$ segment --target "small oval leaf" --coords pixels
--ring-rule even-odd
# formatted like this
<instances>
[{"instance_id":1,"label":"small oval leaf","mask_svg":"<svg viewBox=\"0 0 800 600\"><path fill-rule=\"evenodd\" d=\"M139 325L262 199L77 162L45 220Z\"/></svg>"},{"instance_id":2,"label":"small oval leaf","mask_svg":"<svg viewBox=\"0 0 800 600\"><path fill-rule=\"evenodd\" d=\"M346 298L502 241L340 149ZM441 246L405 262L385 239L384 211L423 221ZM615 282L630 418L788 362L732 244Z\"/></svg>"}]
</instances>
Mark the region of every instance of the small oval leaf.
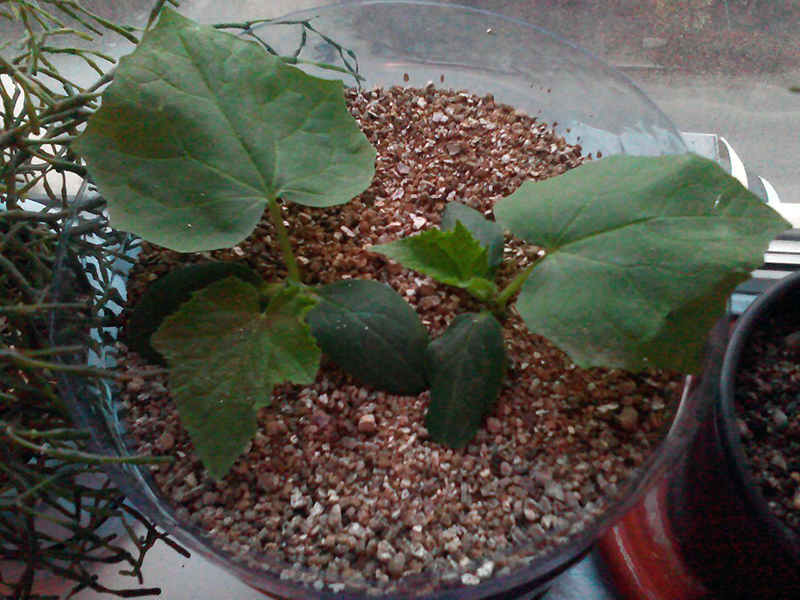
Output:
<instances>
[{"instance_id":1,"label":"small oval leaf","mask_svg":"<svg viewBox=\"0 0 800 600\"><path fill-rule=\"evenodd\" d=\"M487 249L489 267L494 272L502 263L505 241L503 228L497 223L486 218L480 211L458 202L449 202L446 207L442 217L441 230L448 231L455 229L456 223L460 221L473 235L477 241Z\"/></svg>"},{"instance_id":2,"label":"small oval leaf","mask_svg":"<svg viewBox=\"0 0 800 600\"><path fill-rule=\"evenodd\" d=\"M472 440L480 427L484 415L492 406L498 397L505 374L505 352L501 324L489 313L470 313L457 316L445 332L430 344L427 353L427 360L431 389L431 401L425 420L430 435L433 440L452 448L461 448Z\"/></svg>"},{"instance_id":3,"label":"small oval leaf","mask_svg":"<svg viewBox=\"0 0 800 600\"><path fill-rule=\"evenodd\" d=\"M348 373L364 383L393 394L418 394L428 387L425 375L425 351L429 341L429 336L417 313L400 295L387 285L375 281L348 280L338 282L319 288L320 302L308 313L308 322L322 352Z\"/></svg>"},{"instance_id":4,"label":"small oval leaf","mask_svg":"<svg viewBox=\"0 0 800 600\"><path fill-rule=\"evenodd\" d=\"M190 299L193 293L206 287L217 281L233 276L258 288L265 283L251 268L239 263L219 262L207 262L180 267L154 282L148 289L134 308L125 329L129 348L155 364L165 364L163 357L153 347L150 342L152 334L156 332L165 318L178 310L182 304Z\"/></svg>"}]
</instances>

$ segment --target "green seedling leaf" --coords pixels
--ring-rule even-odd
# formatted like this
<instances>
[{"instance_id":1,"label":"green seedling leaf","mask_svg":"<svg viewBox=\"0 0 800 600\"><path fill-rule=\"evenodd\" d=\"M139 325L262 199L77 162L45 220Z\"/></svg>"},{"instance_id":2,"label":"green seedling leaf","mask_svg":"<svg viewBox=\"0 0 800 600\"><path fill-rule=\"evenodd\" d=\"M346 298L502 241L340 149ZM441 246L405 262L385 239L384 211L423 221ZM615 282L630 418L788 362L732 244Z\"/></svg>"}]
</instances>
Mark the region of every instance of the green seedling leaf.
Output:
<instances>
[{"instance_id":1,"label":"green seedling leaf","mask_svg":"<svg viewBox=\"0 0 800 600\"><path fill-rule=\"evenodd\" d=\"M408 268L426 274L443 283L465 289L481 300L489 300L497 289L491 278L491 271L488 261L488 251L459 220L451 231L435 229L416 235L385 244L373 246L371 250L384 255Z\"/></svg>"},{"instance_id":2,"label":"green seedling leaf","mask_svg":"<svg viewBox=\"0 0 800 600\"><path fill-rule=\"evenodd\" d=\"M504 232L502 227L494 221L490 221L479 211L458 202L450 202L446 207L442 217L441 229L445 231L453 230L458 222L468 229L479 243L487 248L489 266L492 273L499 267L502 262L504 249Z\"/></svg>"},{"instance_id":3,"label":"green seedling leaf","mask_svg":"<svg viewBox=\"0 0 800 600\"><path fill-rule=\"evenodd\" d=\"M306 313L315 303L296 287L287 288L273 297L265 312L260 311L258 292L255 287L235 277L227 277L197 292L174 314L166 318L151 340L155 349L165 357L170 367L170 386L183 424L189 433L199 456L210 473L218 480L224 476L256 432L256 408L269 405L273 386L283 382L312 384L318 370L321 354L305 321Z\"/></svg>"},{"instance_id":4,"label":"green seedling leaf","mask_svg":"<svg viewBox=\"0 0 800 600\"><path fill-rule=\"evenodd\" d=\"M497 400L505 374L505 352L501 324L489 313L470 313L457 316L445 332L430 344L427 353L428 368L431 385L431 401L425 420L430 435L433 440L452 448L461 448L474 438L485 414Z\"/></svg>"},{"instance_id":5,"label":"green seedling leaf","mask_svg":"<svg viewBox=\"0 0 800 600\"><path fill-rule=\"evenodd\" d=\"M157 331L164 319L178 310L182 304L190 299L193 293L229 276L234 276L258 288L264 285L264 280L248 267L240 263L218 262L207 262L180 267L154 282L148 289L132 311L126 329L128 345L131 349L155 364L166 364L163 358L152 346L150 342L151 336Z\"/></svg>"},{"instance_id":6,"label":"green seedling leaf","mask_svg":"<svg viewBox=\"0 0 800 600\"><path fill-rule=\"evenodd\" d=\"M761 265L769 242L790 225L714 162L692 154L651 158L616 156L594 161L552 179L537 183L529 182L494 207L498 221L516 235L548 252L526 281L516 304L529 329L550 339L582 367L604 366L638 370L649 366L696 373L701 368L701 354L709 329L725 310L726 302L735 287Z\"/></svg>"},{"instance_id":7,"label":"green seedling leaf","mask_svg":"<svg viewBox=\"0 0 800 600\"><path fill-rule=\"evenodd\" d=\"M280 198L307 206L322 207L345 203L364 190L372 181L376 153L347 110L341 82L314 78L274 57L256 43L195 23L166 8L155 28L146 34L134 52L120 60L113 82L103 94L101 106L73 147L87 162L90 173L108 203L111 225L168 248L188 252L235 246L253 231L269 201Z\"/></svg>"},{"instance_id":8,"label":"green seedling leaf","mask_svg":"<svg viewBox=\"0 0 800 600\"><path fill-rule=\"evenodd\" d=\"M375 281L345 280L318 288L319 302L308 314L308 323L322 351L345 371L364 383L393 394L417 394L428 388L425 373L425 352L429 342L429 336L417 313L400 295L387 285Z\"/></svg>"}]
</instances>

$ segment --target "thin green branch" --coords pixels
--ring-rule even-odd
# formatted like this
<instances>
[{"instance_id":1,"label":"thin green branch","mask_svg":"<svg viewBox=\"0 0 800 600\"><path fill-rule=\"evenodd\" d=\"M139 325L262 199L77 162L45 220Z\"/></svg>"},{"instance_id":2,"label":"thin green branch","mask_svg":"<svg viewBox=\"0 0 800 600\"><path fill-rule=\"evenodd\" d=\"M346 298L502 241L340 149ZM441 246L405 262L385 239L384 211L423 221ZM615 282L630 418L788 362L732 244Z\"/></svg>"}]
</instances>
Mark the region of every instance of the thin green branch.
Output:
<instances>
[{"instance_id":1,"label":"thin green branch","mask_svg":"<svg viewBox=\"0 0 800 600\"><path fill-rule=\"evenodd\" d=\"M20 289L26 297L28 301L34 303L38 302L38 293L36 290L28 280L19 270L16 265L9 260L4 255L0 254L0 271L3 271L16 282Z\"/></svg>"},{"instance_id":2,"label":"thin green branch","mask_svg":"<svg viewBox=\"0 0 800 600\"><path fill-rule=\"evenodd\" d=\"M62 428L43 431L33 430L25 430L17 428L16 433L22 437L31 440L37 439L52 440L68 440L87 439L91 437L90 431Z\"/></svg>"},{"instance_id":3,"label":"thin green branch","mask_svg":"<svg viewBox=\"0 0 800 600\"><path fill-rule=\"evenodd\" d=\"M132 43L137 44L139 40L132 32L134 28L116 24L85 8L75 1L71 0L47 0L50 2L56 3L59 9L84 24L88 28L92 27L79 17L77 13L81 13L86 16L100 26L121 36ZM68 9L72 8L74 12L70 13Z\"/></svg>"},{"instance_id":4,"label":"thin green branch","mask_svg":"<svg viewBox=\"0 0 800 600\"><path fill-rule=\"evenodd\" d=\"M300 282L301 278L298 264L292 248L291 243L287 229L285 225L281 208L276 199L272 199L268 203L270 218L275 228L280 247L288 273L288 278L293 281Z\"/></svg>"},{"instance_id":5,"label":"thin green branch","mask_svg":"<svg viewBox=\"0 0 800 600\"><path fill-rule=\"evenodd\" d=\"M537 265L539 261L538 261L519 272L513 280L502 290L498 293L494 300L500 311L505 310L508 302L516 293L518 293L529 276Z\"/></svg>"},{"instance_id":6,"label":"thin green branch","mask_svg":"<svg viewBox=\"0 0 800 600\"><path fill-rule=\"evenodd\" d=\"M85 303L77 302L68 302L63 303L44 303L25 305L16 305L0 306L0 315L5 314L18 314L22 315L57 309L78 309L87 307Z\"/></svg>"},{"instance_id":7,"label":"thin green branch","mask_svg":"<svg viewBox=\"0 0 800 600\"><path fill-rule=\"evenodd\" d=\"M247 30L251 29L256 25L273 22L275 20L271 18L262 18L247 21L233 22L223 22L214 24L213 27L217 29L230 29Z\"/></svg>"},{"instance_id":8,"label":"thin green branch","mask_svg":"<svg viewBox=\"0 0 800 600\"><path fill-rule=\"evenodd\" d=\"M30 498L35 498L42 491L62 480L77 474L83 468L79 465L76 465L71 468L66 468L61 470L50 476L43 479L17 496L15 503L20 504L26 502Z\"/></svg>"},{"instance_id":9,"label":"thin green branch","mask_svg":"<svg viewBox=\"0 0 800 600\"><path fill-rule=\"evenodd\" d=\"M81 352L85 350L84 346L78 345L73 346L65 346L45 348L38 350L29 350L24 352L24 355L30 358L37 358L57 355L66 354L73 354Z\"/></svg>"},{"instance_id":10,"label":"thin green branch","mask_svg":"<svg viewBox=\"0 0 800 600\"><path fill-rule=\"evenodd\" d=\"M0 350L0 361L5 361L23 368L36 369L43 369L54 372L62 372L94 378L114 380L129 380L136 376L132 374L125 374L81 365L63 364L51 362L29 357L16 351L8 350Z\"/></svg>"},{"instance_id":11,"label":"thin green branch","mask_svg":"<svg viewBox=\"0 0 800 600\"><path fill-rule=\"evenodd\" d=\"M294 56L279 56L278 58L288 64L292 65L303 64L316 67L321 69L343 73L351 76L360 82L367 81L364 77L348 68L321 62L300 59Z\"/></svg>"},{"instance_id":12,"label":"thin green branch","mask_svg":"<svg viewBox=\"0 0 800 600\"><path fill-rule=\"evenodd\" d=\"M107 464L124 464L145 465L157 463L164 463L174 461L173 457L151 456L103 456L76 450L67 450L34 443L18 435L13 426L7 425L2 431L10 440L23 447L50 458L55 458L66 462L96 465Z\"/></svg>"}]
</instances>

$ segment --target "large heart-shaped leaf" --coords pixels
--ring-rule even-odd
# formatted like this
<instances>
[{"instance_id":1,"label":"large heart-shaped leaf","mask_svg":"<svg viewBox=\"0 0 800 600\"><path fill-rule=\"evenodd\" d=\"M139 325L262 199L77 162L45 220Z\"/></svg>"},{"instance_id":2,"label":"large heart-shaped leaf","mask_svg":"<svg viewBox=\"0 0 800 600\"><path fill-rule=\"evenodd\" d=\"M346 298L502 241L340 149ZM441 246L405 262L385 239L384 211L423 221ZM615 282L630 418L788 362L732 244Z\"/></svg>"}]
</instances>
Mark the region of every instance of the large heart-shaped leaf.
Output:
<instances>
[{"instance_id":1,"label":"large heart-shaped leaf","mask_svg":"<svg viewBox=\"0 0 800 600\"><path fill-rule=\"evenodd\" d=\"M484 415L496 401L505 375L505 352L501 324L489 313L467 313L455 318L444 333L429 345L427 358L431 388L431 400L425 420L427 428L433 440L453 448L463 447L476 435Z\"/></svg>"},{"instance_id":2,"label":"large heart-shaped leaf","mask_svg":"<svg viewBox=\"0 0 800 600\"><path fill-rule=\"evenodd\" d=\"M458 202L448 203L442 216L441 229L445 231L453 230L457 222L461 222L463 226L469 230L478 242L487 248L487 257L490 269L493 273L501 264L504 250L504 235L503 228L497 223L486 218L480 211Z\"/></svg>"},{"instance_id":3,"label":"large heart-shaped leaf","mask_svg":"<svg viewBox=\"0 0 800 600\"><path fill-rule=\"evenodd\" d=\"M255 43L193 22L166 8L155 28L147 34L132 54L120 59L113 82L103 94L102 105L72 147L86 159L91 174L108 203L111 222L115 227L135 233L152 242L180 251L197 251L235 246L254 230L268 202L279 197L308 206L321 207L345 203L368 187L374 172L375 152L346 108L342 82L314 78L270 55Z\"/></svg>"},{"instance_id":4,"label":"large heart-shaped leaf","mask_svg":"<svg viewBox=\"0 0 800 600\"><path fill-rule=\"evenodd\" d=\"M317 289L321 301L308 313L308 322L315 338L325 354L343 369L361 381L374 387L394 394L417 394L426 389L425 356L429 336L418 315L400 295L387 285L375 281L347 280L337 282Z\"/></svg>"},{"instance_id":5,"label":"large heart-shaped leaf","mask_svg":"<svg viewBox=\"0 0 800 600\"><path fill-rule=\"evenodd\" d=\"M423 233L388 243L372 246L371 250L391 258L407 268L417 270L443 283L465 289L480 299L489 300L497 289L491 278L491 270L488 260L488 251L461 222L457 221L451 231L432 229Z\"/></svg>"},{"instance_id":6,"label":"large heart-shaped leaf","mask_svg":"<svg viewBox=\"0 0 800 600\"><path fill-rule=\"evenodd\" d=\"M494 207L498 221L516 235L546 250L547 254L525 282L516 305L530 330L548 337L582 367L605 366L637 370L650 366L693 372L699 371L704 343L711 325L724 313L726 302L733 289L763 263L764 253L772 239L789 225L717 164L692 154L648 158L617 156L594 161L545 182L527 183Z\"/></svg>"},{"instance_id":7,"label":"large heart-shaped leaf","mask_svg":"<svg viewBox=\"0 0 800 600\"><path fill-rule=\"evenodd\" d=\"M260 311L258 292L255 287L235 277L228 277L197 292L174 314L166 318L152 338L152 344L166 359L170 368L170 386L183 424L189 433L202 462L214 477L222 478L256 432L255 409L269 404L273 386L286 381L298 384L312 383L318 370L321 354L305 321L306 312L315 303L296 288L289 288L275 295L264 313Z\"/></svg>"},{"instance_id":8,"label":"large heart-shaped leaf","mask_svg":"<svg viewBox=\"0 0 800 600\"><path fill-rule=\"evenodd\" d=\"M193 293L219 280L234 276L259 288L264 285L264 280L245 264L225 262L206 262L178 268L153 283L147 290L132 311L126 327L128 347L156 364L164 364L164 358L151 346L150 339L166 317L176 312L184 302L188 301Z\"/></svg>"}]
</instances>

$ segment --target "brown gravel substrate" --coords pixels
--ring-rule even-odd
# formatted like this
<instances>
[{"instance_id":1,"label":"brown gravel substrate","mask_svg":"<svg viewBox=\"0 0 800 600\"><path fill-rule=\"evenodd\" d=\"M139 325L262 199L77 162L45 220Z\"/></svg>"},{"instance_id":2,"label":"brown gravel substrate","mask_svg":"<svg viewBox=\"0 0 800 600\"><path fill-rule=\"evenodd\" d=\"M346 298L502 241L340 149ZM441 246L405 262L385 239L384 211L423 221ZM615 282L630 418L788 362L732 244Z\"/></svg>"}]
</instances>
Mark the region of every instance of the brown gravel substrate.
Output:
<instances>
[{"instance_id":1,"label":"brown gravel substrate","mask_svg":"<svg viewBox=\"0 0 800 600\"><path fill-rule=\"evenodd\" d=\"M341 578L389 589L424 589L414 574L438 573L444 580L472 584L526 562L578 531L615 496L619 484L632 476L662 438L671 419L671 401L681 387L677 377L650 371L633 377L617 371L583 371L542 338L528 332L515 314L505 324L509 364L509 380L483 431L465 449L454 451L430 442L423 423L429 393L414 397L392 396L363 387L327 363L312 386L282 386L274 392L273 407L259 411L260 430L248 452L220 485L205 474L171 402L164 377L129 382L124 394L133 441L142 451L177 456L175 463L154 467L155 482L182 513L206 531L219 546L246 559L254 552L283 563L281 575L322 588L342 589ZM552 177L583 162L579 147L569 146L544 125L491 99L429 87L423 90L394 88L347 95L351 110L378 151L376 177L368 191L347 205L324 211L287 206L284 213L308 283L325 283L344 278L374 279L388 283L406 297L435 336L457 314L476 305L466 293L406 270L369 251L369 245L391 241L437 225L446 202L459 201L489 213L495 201L514 191L524 180ZM271 225L265 219L250 238L234 250L211 253L214 258L246 262L270 281L285 274ZM132 273L129 292L133 303L152 280L182 263L210 255L187 256L146 247ZM536 256L537 249L511 241L506 257L515 271ZM146 369L136 356L128 355L125 368ZM511 275L512 267L504 267L499 278Z\"/></svg>"},{"instance_id":2,"label":"brown gravel substrate","mask_svg":"<svg viewBox=\"0 0 800 600\"><path fill-rule=\"evenodd\" d=\"M772 319L761 329L754 331L742 360L740 371L737 377L735 399L740 433L750 468L772 513L784 522L791 530L800 536L800 318L796 313L796 305L788 304L780 319Z\"/></svg>"}]
</instances>

